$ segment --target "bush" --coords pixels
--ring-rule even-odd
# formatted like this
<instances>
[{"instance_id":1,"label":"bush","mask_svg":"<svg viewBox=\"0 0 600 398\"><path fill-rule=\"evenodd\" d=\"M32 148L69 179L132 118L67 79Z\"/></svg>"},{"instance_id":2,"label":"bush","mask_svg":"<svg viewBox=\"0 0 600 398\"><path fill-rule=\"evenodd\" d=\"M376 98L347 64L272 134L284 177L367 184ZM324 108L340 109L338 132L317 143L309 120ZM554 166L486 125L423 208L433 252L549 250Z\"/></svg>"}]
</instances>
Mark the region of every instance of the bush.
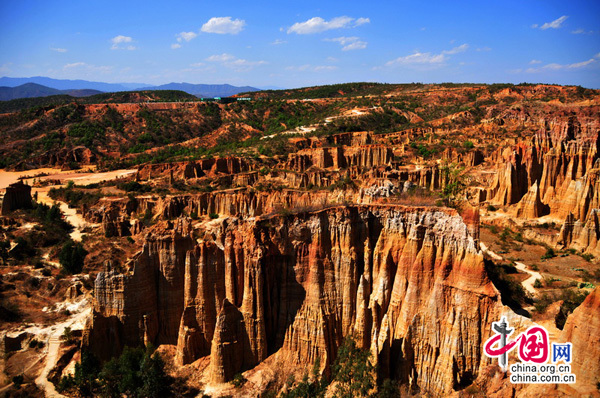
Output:
<instances>
[{"instance_id":1,"label":"bush","mask_svg":"<svg viewBox=\"0 0 600 398\"><path fill-rule=\"evenodd\" d=\"M522 306L525 304L530 304L531 300L528 296L522 285L510 275L508 275L514 271L514 266L501 265L497 265L491 261L485 259L485 268L491 280L497 289L500 290L502 302L518 313L523 313Z\"/></svg>"},{"instance_id":2,"label":"bush","mask_svg":"<svg viewBox=\"0 0 600 398\"><path fill-rule=\"evenodd\" d=\"M554 302L554 298L550 296L547 294L543 294L535 303L534 305L535 309L538 313L544 313L549 305L553 302Z\"/></svg>"},{"instance_id":3,"label":"bush","mask_svg":"<svg viewBox=\"0 0 600 398\"><path fill-rule=\"evenodd\" d=\"M81 273L84 264L84 260L88 253L80 242L76 243L69 239L63 246L59 254L59 261L64 271L70 274L76 274Z\"/></svg>"},{"instance_id":4,"label":"bush","mask_svg":"<svg viewBox=\"0 0 600 398\"><path fill-rule=\"evenodd\" d=\"M353 339L348 337L340 347L338 351L336 360L332 366L332 370L333 380L337 382L334 394L335 397L368 397L375 386L375 368L370 359L370 351L359 349Z\"/></svg>"},{"instance_id":5,"label":"bush","mask_svg":"<svg viewBox=\"0 0 600 398\"><path fill-rule=\"evenodd\" d=\"M215 219L219 218L219 214L217 213L210 213L209 216L211 219Z\"/></svg>"},{"instance_id":6,"label":"bush","mask_svg":"<svg viewBox=\"0 0 600 398\"><path fill-rule=\"evenodd\" d=\"M553 249L548 247L545 253L541 258L542 259L548 259L556 257L556 255Z\"/></svg>"},{"instance_id":7,"label":"bush","mask_svg":"<svg viewBox=\"0 0 600 398\"><path fill-rule=\"evenodd\" d=\"M14 376L12 379L13 384L18 388L23 384L24 380L24 376L22 374L20 375Z\"/></svg>"},{"instance_id":8,"label":"bush","mask_svg":"<svg viewBox=\"0 0 600 398\"><path fill-rule=\"evenodd\" d=\"M555 318L555 323L558 329L562 330L569 314L583 302L589 293L585 291L577 291L572 289L568 289L562 291L561 298L563 302L558 313Z\"/></svg>"},{"instance_id":9,"label":"bush","mask_svg":"<svg viewBox=\"0 0 600 398\"><path fill-rule=\"evenodd\" d=\"M152 349L136 348L125 347L120 357L111 359L101 367L95 357L86 351L82 352L82 359L80 363L76 364L74 377L70 376L63 377L58 385L59 393L75 389L80 396L96 396L119 397L123 396L136 397L166 397L170 396L172 380L166 374L164 370L164 363L157 353L152 354Z\"/></svg>"},{"instance_id":10,"label":"bush","mask_svg":"<svg viewBox=\"0 0 600 398\"><path fill-rule=\"evenodd\" d=\"M474 147L474 146L473 142L469 141L465 141L463 144L464 148L469 149L475 148Z\"/></svg>"},{"instance_id":11,"label":"bush","mask_svg":"<svg viewBox=\"0 0 600 398\"><path fill-rule=\"evenodd\" d=\"M243 373L237 373L233 378L231 382L236 388L241 388L247 381L247 379L241 374Z\"/></svg>"},{"instance_id":12,"label":"bush","mask_svg":"<svg viewBox=\"0 0 600 398\"><path fill-rule=\"evenodd\" d=\"M542 288L543 286L543 285L540 280L541 279L536 279L533 286L535 287L533 288Z\"/></svg>"},{"instance_id":13,"label":"bush","mask_svg":"<svg viewBox=\"0 0 600 398\"><path fill-rule=\"evenodd\" d=\"M69 345L74 343L74 336L72 331L70 327L65 327L64 329L61 337L64 342Z\"/></svg>"}]
</instances>

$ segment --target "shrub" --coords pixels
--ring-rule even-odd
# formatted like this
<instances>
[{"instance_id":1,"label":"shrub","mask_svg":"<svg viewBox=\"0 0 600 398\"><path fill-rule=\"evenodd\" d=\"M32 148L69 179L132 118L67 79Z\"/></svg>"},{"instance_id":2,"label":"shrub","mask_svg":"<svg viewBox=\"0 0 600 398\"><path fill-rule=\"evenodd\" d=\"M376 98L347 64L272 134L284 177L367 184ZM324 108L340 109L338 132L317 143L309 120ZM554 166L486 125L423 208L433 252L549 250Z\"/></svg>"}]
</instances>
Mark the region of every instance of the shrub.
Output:
<instances>
[{"instance_id":1,"label":"shrub","mask_svg":"<svg viewBox=\"0 0 600 398\"><path fill-rule=\"evenodd\" d=\"M65 327L61 336L62 340L65 341L66 344L70 344L69 345L74 343L74 336L73 332L70 327Z\"/></svg>"},{"instance_id":2,"label":"shrub","mask_svg":"<svg viewBox=\"0 0 600 398\"><path fill-rule=\"evenodd\" d=\"M215 219L219 218L219 214L217 213L210 213L209 216L211 219Z\"/></svg>"},{"instance_id":3,"label":"shrub","mask_svg":"<svg viewBox=\"0 0 600 398\"><path fill-rule=\"evenodd\" d=\"M542 259L548 259L556 257L556 255L553 249L548 247L545 253L541 258Z\"/></svg>"},{"instance_id":4,"label":"shrub","mask_svg":"<svg viewBox=\"0 0 600 398\"><path fill-rule=\"evenodd\" d=\"M247 381L247 379L241 374L243 373L237 373L233 378L231 382L236 388L241 388Z\"/></svg>"},{"instance_id":5,"label":"shrub","mask_svg":"<svg viewBox=\"0 0 600 398\"><path fill-rule=\"evenodd\" d=\"M24 377L21 373L20 375L14 376L12 379L13 384L18 388L23 384L24 380Z\"/></svg>"},{"instance_id":6,"label":"shrub","mask_svg":"<svg viewBox=\"0 0 600 398\"><path fill-rule=\"evenodd\" d=\"M359 349L353 339L348 337L340 347L338 351L336 360L332 366L332 370L333 380L337 382L334 396L339 397L368 397L375 386L375 377L374 379L375 368L370 359L370 351Z\"/></svg>"},{"instance_id":7,"label":"shrub","mask_svg":"<svg viewBox=\"0 0 600 398\"><path fill-rule=\"evenodd\" d=\"M59 254L59 261L64 271L70 274L76 274L81 273L84 264L84 260L88 253L80 242L76 243L69 239L63 246Z\"/></svg>"},{"instance_id":8,"label":"shrub","mask_svg":"<svg viewBox=\"0 0 600 398\"><path fill-rule=\"evenodd\" d=\"M96 396L119 397L123 396L138 397L166 397L170 395L172 380L166 374L164 370L164 363L157 353L152 354L152 349L136 348L125 347L120 357L111 359L101 367L95 357L86 351L82 352L82 359L75 367L75 375L63 377L58 385L59 392L75 389L80 396Z\"/></svg>"},{"instance_id":9,"label":"shrub","mask_svg":"<svg viewBox=\"0 0 600 398\"><path fill-rule=\"evenodd\" d=\"M541 279L536 279L533 286L535 287L533 288L542 288L543 286L540 280Z\"/></svg>"},{"instance_id":10,"label":"shrub","mask_svg":"<svg viewBox=\"0 0 600 398\"><path fill-rule=\"evenodd\" d=\"M589 293L586 291L577 291L572 289L568 289L562 291L561 298L563 302L558 313L555 318L555 323L558 329L562 330L569 314L583 302Z\"/></svg>"},{"instance_id":11,"label":"shrub","mask_svg":"<svg viewBox=\"0 0 600 398\"><path fill-rule=\"evenodd\" d=\"M463 143L463 147L467 149L471 149L474 148L474 145L472 141L466 141Z\"/></svg>"},{"instance_id":12,"label":"shrub","mask_svg":"<svg viewBox=\"0 0 600 398\"><path fill-rule=\"evenodd\" d=\"M543 294L535 303L534 305L535 309L538 313L544 313L549 305L554 301L553 297L552 297L547 294Z\"/></svg>"}]
</instances>

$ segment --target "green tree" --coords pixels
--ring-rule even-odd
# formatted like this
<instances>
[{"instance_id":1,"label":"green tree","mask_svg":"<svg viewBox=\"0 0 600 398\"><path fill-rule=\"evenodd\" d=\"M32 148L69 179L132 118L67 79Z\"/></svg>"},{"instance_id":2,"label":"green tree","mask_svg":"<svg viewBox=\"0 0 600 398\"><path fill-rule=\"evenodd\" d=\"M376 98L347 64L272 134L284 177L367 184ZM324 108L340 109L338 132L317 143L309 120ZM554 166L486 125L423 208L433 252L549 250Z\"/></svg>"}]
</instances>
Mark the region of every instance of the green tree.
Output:
<instances>
[{"instance_id":1,"label":"green tree","mask_svg":"<svg viewBox=\"0 0 600 398\"><path fill-rule=\"evenodd\" d=\"M340 346L336 360L332 367L333 380L337 382L334 397L346 398L369 397L375 386L375 366L371 363L369 351L358 348L353 338L347 337L341 347Z\"/></svg>"},{"instance_id":2,"label":"green tree","mask_svg":"<svg viewBox=\"0 0 600 398\"><path fill-rule=\"evenodd\" d=\"M449 164L442 167L441 171L446 184L442 191L442 196L450 206L458 206L461 200L461 196L466 187L464 169L464 167L460 167L454 164Z\"/></svg>"},{"instance_id":3,"label":"green tree","mask_svg":"<svg viewBox=\"0 0 600 398\"><path fill-rule=\"evenodd\" d=\"M88 253L80 242L76 243L72 240L68 240L63 246L59 254L59 261L63 269L70 274L77 274L81 272L84 264L84 260Z\"/></svg>"},{"instance_id":4,"label":"green tree","mask_svg":"<svg viewBox=\"0 0 600 398\"><path fill-rule=\"evenodd\" d=\"M83 351L81 357L81 361L75 364L75 370L73 379L73 383L77 388L79 394L84 397L93 397L98 385L97 379L100 368L99 362L95 356L87 351Z\"/></svg>"}]
</instances>

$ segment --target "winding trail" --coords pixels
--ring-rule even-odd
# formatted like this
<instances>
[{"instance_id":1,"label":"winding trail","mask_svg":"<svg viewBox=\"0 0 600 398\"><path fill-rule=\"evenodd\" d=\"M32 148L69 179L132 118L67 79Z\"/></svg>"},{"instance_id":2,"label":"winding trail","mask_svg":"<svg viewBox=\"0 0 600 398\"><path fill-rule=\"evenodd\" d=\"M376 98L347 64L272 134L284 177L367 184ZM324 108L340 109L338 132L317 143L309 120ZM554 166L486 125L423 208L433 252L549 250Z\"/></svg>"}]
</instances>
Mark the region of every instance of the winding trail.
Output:
<instances>
[{"instance_id":1,"label":"winding trail","mask_svg":"<svg viewBox=\"0 0 600 398\"><path fill-rule=\"evenodd\" d=\"M524 272L530 275L530 277L523 281L521 283L525 290L535 296L539 292L534 288L534 284L537 279L542 279L542 275L538 272L532 271L523 263L519 262L515 262L516 268L520 271ZM488 255L493 259L499 261L505 260L503 257L488 249L484 243L480 242L480 246L483 252Z\"/></svg>"},{"instance_id":2,"label":"winding trail","mask_svg":"<svg viewBox=\"0 0 600 398\"><path fill-rule=\"evenodd\" d=\"M88 308L83 311L73 316L64 322L52 326L48 328L48 335L45 346L45 367L35 381L36 385L43 391L46 397L65 397L56 391L54 384L47 379L50 372L56 365L59 358L58 356L60 347L62 341L61 337L66 327L69 327L73 330L80 330L84 327L86 319L91 313L91 308Z\"/></svg>"},{"instance_id":3,"label":"winding trail","mask_svg":"<svg viewBox=\"0 0 600 398\"><path fill-rule=\"evenodd\" d=\"M523 287L529 292L534 295L538 294L535 288L534 289L534 284L537 279L542 279L542 275L538 272L532 271L528 269L526 265L520 262L515 262L517 269L531 275L530 277L522 282Z\"/></svg>"}]
</instances>

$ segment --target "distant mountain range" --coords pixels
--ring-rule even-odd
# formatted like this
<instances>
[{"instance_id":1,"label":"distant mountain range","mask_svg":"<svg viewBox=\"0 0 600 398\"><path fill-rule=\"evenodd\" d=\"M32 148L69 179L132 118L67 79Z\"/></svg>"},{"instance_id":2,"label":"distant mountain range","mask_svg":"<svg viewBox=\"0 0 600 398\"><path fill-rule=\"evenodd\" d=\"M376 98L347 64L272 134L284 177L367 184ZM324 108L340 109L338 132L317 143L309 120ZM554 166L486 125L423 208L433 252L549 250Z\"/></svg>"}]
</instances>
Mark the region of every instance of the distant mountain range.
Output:
<instances>
[{"instance_id":1,"label":"distant mountain range","mask_svg":"<svg viewBox=\"0 0 600 398\"><path fill-rule=\"evenodd\" d=\"M248 86L238 87L227 84L214 85L181 83L170 83L165 85L144 87L142 90L180 90L199 97L228 97L242 92L259 91L258 88Z\"/></svg>"},{"instance_id":2,"label":"distant mountain range","mask_svg":"<svg viewBox=\"0 0 600 398\"><path fill-rule=\"evenodd\" d=\"M33 83L27 83L16 87L0 87L0 101L5 101L22 98L42 97L65 94L75 97L85 97L101 93L101 91L90 89L80 89L60 90Z\"/></svg>"},{"instance_id":3,"label":"distant mountain range","mask_svg":"<svg viewBox=\"0 0 600 398\"><path fill-rule=\"evenodd\" d=\"M123 83L119 84L111 83L95 82L83 80L67 80L36 76L36 77L23 78L1 77L0 80L0 86L15 87L28 83L33 83L60 90L85 89L91 89L104 92L127 91L149 86L148 84L142 83Z\"/></svg>"},{"instance_id":4,"label":"distant mountain range","mask_svg":"<svg viewBox=\"0 0 600 398\"><path fill-rule=\"evenodd\" d=\"M226 97L243 92L260 91L260 89L248 86L238 87L227 84L214 85L208 84L173 83L157 86L140 83L108 83L79 80L63 80L37 76L39 77L22 78L0 77L0 100L4 101L13 99L64 94L75 96L86 96L96 94L100 92L111 92L141 90L180 90L199 97Z\"/></svg>"}]
</instances>

